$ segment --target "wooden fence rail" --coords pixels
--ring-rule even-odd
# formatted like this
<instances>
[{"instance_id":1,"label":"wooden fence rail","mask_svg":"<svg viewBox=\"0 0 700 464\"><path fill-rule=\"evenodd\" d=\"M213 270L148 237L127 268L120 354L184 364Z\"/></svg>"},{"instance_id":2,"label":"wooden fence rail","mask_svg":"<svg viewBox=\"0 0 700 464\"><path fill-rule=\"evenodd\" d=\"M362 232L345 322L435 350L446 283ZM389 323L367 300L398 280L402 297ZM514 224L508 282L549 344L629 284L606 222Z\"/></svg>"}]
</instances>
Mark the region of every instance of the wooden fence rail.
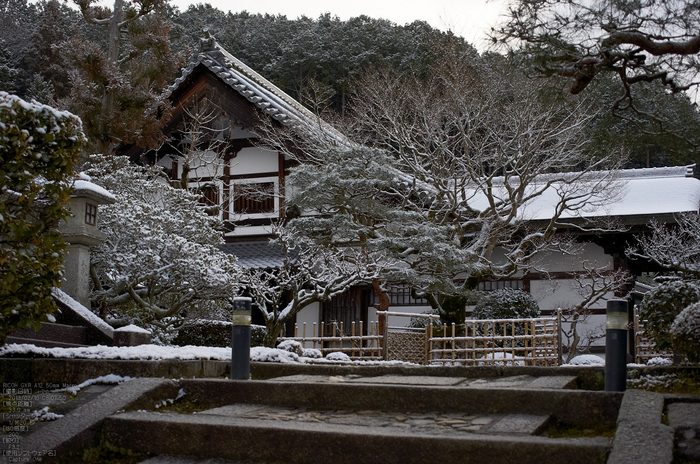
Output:
<instances>
[{"instance_id":1,"label":"wooden fence rail","mask_svg":"<svg viewBox=\"0 0 700 464\"><path fill-rule=\"evenodd\" d=\"M466 320L464 325L458 326L454 324L442 328L442 333L435 336L435 327L430 326L428 363L448 365L480 365L484 364L523 365L543 365L548 366L561 364L561 314L555 316L527 319Z\"/></svg>"},{"instance_id":2,"label":"wooden fence rail","mask_svg":"<svg viewBox=\"0 0 700 464\"><path fill-rule=\"evenodd\" d=\"M325 355L331 352L343 352L354 360L401 360L422 364L463 365L495 364L530 365L561 365L561 314L551 317L522 319L466 320L464 325L439 326L433 323L440 317L432 315L392 312L378 312L380 322L371 322L365 335L363 322L353 323L347 334L342 323L313 324L311 333L307 335L307 323L300 328L296 323L293 337L281 337L280 340L295 340L300 342L304 348L315 348ZM388 316L409 317L413 320L424 319L424 327L388 326Z\"/></svg>"},{"instance_id":3,"label":"wooden fence rail","mask_svg":"<svg viewBox=\"0 0 700 464\"><path fill-rule=\"evenodd\" d=\"M352 360L383 360L383 350L381 346L383 335L378 333L378 323L370 322L367 335L364 335L364 324L362 320L358 323L352 322L349 333L345 332L344 324L335 322L326 324L322 322L319 324L313 323L311 333L307 336L307 324L303 323L300 331L299 325L295 324L294 337L280 337L279 340L295 340L301 343L304 348L311 348L319 350L324 355L333 352L341 352L347 354Z\"/></svg>"}]
</instances>

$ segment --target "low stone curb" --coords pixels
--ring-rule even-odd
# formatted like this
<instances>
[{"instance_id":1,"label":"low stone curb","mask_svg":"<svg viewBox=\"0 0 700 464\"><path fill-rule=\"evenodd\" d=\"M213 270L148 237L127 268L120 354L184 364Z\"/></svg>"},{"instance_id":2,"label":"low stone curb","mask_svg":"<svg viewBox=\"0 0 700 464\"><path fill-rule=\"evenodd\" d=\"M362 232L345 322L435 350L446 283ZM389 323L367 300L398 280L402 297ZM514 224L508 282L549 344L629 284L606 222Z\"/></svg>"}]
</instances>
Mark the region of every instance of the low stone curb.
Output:
<instances>
[{"instance_id":1,"label":"low stone curb","mask_svg":"<svg viewBox=\"0 0 700 464\"><path fill-rule=\"evenodd\" d=\"M662 394L638 390L627 390L624 395L618 416L618 426L613 444L613 449L606 464L670 464L673 459L674 435L671 427L662 424L662 417L664 409L664 398Z\"/></svg>"}]
</instances>

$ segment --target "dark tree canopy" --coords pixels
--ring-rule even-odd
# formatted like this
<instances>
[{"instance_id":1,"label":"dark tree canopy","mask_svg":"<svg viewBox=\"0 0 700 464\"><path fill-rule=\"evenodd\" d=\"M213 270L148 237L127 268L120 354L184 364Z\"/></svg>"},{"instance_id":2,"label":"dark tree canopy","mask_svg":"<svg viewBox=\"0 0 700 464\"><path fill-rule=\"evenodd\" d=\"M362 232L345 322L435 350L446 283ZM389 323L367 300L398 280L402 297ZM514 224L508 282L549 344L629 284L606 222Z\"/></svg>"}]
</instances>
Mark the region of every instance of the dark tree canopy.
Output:
<instances>
[{"instance_id":1,"label":"dark tree canopy","mask_svg":"<svg viewBox=\"0 0 700 464\"><path fill-rule=\"evenodd\" d=\"M659 81L673 91L683 91L697 85L698 52L700 52L700 3L696 0L683 1L671 0L606 0L595 2L584 0L518 0L510 7L508 21L494 33L494 40L524 48L532 57L539 71L547 75L558 74L572 78L571 93L580 93L601 72L612 72L618 75L626 90L623 98L629 98L631 85L643 82Z\"/></svg>"}]
</instances>

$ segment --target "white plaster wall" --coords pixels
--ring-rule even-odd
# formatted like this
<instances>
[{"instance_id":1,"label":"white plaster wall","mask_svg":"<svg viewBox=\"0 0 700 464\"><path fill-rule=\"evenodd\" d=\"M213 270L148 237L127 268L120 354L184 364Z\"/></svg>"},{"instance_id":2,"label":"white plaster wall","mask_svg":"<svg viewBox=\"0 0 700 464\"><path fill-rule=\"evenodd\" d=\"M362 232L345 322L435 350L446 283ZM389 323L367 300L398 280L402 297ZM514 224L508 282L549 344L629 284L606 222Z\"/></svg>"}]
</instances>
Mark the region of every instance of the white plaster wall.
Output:
<instances>
[{"instance_id":1,"label":"white plaster wall","mask_svg":"<svg viewBox=\"0 0 700 464\"><path fill-rule=\"evenodd\" d=\"M580 303L584 297L578 281L574 279L554 279L552 280L534 280L530 281L530 293L538 303L541 310L551 310L561 308L573 307ZM605 299L611 299L615 298L614 294L610 292L596 304L592 308L606 308L606 303ZM580 279L581 283L591 282L591 279Z\"/></svg>"},{"instance_id":2,"label":"white plaster wall","mask_svg":"<svg viewBox=\"0 0 700 464\"><path fill-rule=\"evenodd\" d=\"M222 159L218 156L216 152L210 150L208 151L200 152L193 154L190 159L190 171L188 178L191 180L220 177L223 175L224 163ZM164 167L168 171L172 169L172 164L174 160L170 155L166 155L157 161L157 165ZM182 173L183 159L178 160L178 171L177 176L181 179Z\"/></svg>"},{"instance_id":3,"label":"white plaster wall","mask_svg":"<svg viewBox=\"0 0 700 464\"><path fill-rule=\"evenodd\" d=\"M242 149L230 162L230 175L242 175L271 172L277 172L279 169L279 163L278 152L258 147L248 147Z\"/></svg>"},{"instance_id":4,"label":"white plaster wall","mask_svg":"<svg viewBox=\"0 0 700 464\"><path fill-rule=\"evenodd\" d=\"M297 313L296 317L296 321L298 328L298 335L300 338L303 334L303 329L305 323L306 325L306 336L310 337L314 335L314 324L315 322L318 326L320 310L320 303L316 302L307 306ZM312 343L306 341L303 348L313 348ZM290 334L291 337L294 334ZM318 332L318 327L316 329Z\"/></svg>"},{"instance_id":5,"label":"white plaster wall","mask_svg":"<svg viewBox=\"0 0 700 464\"><path fill-rule=\"evenodd\" d=\"M561 253L546 253L538 255L534 264L539 268L543 269L549 272L560 272L583 271L585 262L595 265L597 269L614 270L614 265L612 256L605 254L603 248L596 244L587 242L580 244L580 252L574 255L568 255Z\"/></svg>"},{"instance_id":6,"label":"white plaster wall","mask_svg":"<svg viewBox=\"0 0 700 464\"><path fill-rule=\"evenodd\" d=\"M589 337L595 338L591 345L592 346L605 346L605 330L606 316L603 314L597 314L593 315L589 315L583 322L579 320L577 324L577 331L582 340L579 343L579 349L583 349L587 343L586 339ZM570 323L563 321L562 324L562 330L567 332L570 328ZM562 344L567 347L569 344L562 333ZM597 336L602 335L602 337Z\"/></svg>"}]
</instances>

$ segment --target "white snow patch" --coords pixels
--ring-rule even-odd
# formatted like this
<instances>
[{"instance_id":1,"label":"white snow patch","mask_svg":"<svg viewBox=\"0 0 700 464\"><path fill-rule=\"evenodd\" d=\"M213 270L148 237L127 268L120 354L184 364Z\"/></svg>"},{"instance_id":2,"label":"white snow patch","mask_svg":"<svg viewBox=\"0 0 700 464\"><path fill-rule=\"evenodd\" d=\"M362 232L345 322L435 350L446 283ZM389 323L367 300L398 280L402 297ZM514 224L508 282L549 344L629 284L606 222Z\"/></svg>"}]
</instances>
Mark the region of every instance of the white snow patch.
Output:
<instances>
[{"instance_id":1,"label":"white snow patch","mask_svg":"<svg viewBox=\"0 0 700 464\"><path fill-rule=\"evenodd\" d=\"M86 180L80 178L74 181L73 186L74 193L85 193L92 194L97 197L103 200L107 203L112 203L116 202L116 197L110 192L104 188L87 180Z\"/></svg>"},{"instance_id":2,"label":"white snow patch","mask_svg":"<svg viewBox=\"0 0 700 464\"><path fill-rule=\"evenodd\" d=\"M661 357L655 357L648 360L646 365L649 366L657 366L672 365L673 363L672 359Z\"/></svg>"},{"instance_id":3,"label":"white snow patch","mask_svg":"<svg viewBox=\"0 0 700 464\"><path fill-rule=\"evenodd\" d=\"M150 334L152 333L148 330L144 329L133 324L128 325L114 330L116 332L123 332L142 333Z\"/></svg>"},{"instance_id":4,"label":"white snow patch","mask_svg":"<svg viewBox=\"0 0 700 464\"><path fill-rule=\"evenodd\" d=\"M144 345L120 347L96 346L72 348L46 348L28 344L6 344L0 348L0 357L15 355L20 355L75 359L110 359L139 360L162 360L169 359L190 360L201 359L208 360L231 361L231 348L195 346L172 346ZM346 354L338 352L329 354L326 358L322 358L319 350L304 350L304 356L280 349L264 347L251 347L250 358L253 362L307 363L322 364L326 363L347 362L359 365L410 365L411 363L400 361L383 361L363 360L353 361Z\"/></svg>"},{"instance_id":5,"label":"white snow patch","mask_svg":"<svg viewBox=\"0 0 700 464\"><path fill-rule=\"evenodd\" d=\"M64 416L63 415L54 413L49 411L49 407L47 406L39 410L32 411L30 417L30 422L36 422L51 421L56 420Z\"/></svg>"},{"instance_id":6,"label":"white snow patch","mask_svg":"<svg viewBox=\"0 0 700 464\"><path fill-rule=\"evenodd\" d=\"M339 352L332 352L327 355L325 359L330 361L339 362L351 362L351 358L347 355L345 353Z\"/></svg>"},{"instance_id":7,"label":"white snow patch","mask_svg":"<svg viewBox=\"0 0 700 464\"><path fill-rule=\"evenodd\" d=\"M569 363L563 365L566 366L596 366L605 365L605 360L598 356L590 354L585 354L574 357Z\"/></svg>"},{"instance_id":8,"label":"white snow patch","mask_svg":"<svg viewBox=\"0 0 700 464\"><path fill-rule=\"evenodd\" d=\"M78 385L68 387L52 391L56 392L60 392L64 391L76 395L81 389L94 384L119 384L128 380L132 380L132 378L127 376L123 377L118 375L112 374L108 374L108 375L90 379Z\"/></svg>"}]
</instances>

